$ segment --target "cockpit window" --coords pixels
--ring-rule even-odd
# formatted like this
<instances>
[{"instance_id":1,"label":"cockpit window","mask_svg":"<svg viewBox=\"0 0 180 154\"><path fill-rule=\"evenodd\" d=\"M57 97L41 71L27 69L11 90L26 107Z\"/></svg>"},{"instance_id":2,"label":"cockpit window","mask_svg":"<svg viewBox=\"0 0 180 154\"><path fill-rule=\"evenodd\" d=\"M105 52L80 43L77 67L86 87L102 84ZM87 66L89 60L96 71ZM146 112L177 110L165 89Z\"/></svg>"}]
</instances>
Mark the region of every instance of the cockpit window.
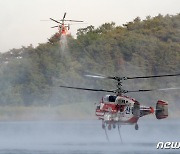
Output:
<instances>
[{"instance_id":1,"label":"cockpit window","mask_svg":"<svg viewBox=\"0 0 180 154\"><path fill-rule=\"evenodd\" d=\"M100 110L100 105L97 105L96 110Z\"/></svg>"},{"instance_id":2,"label":"cockpit window","mask_svg":"<svg viewBox=\"0 0 180 154\"><path fill-rule=\"evenodd\" d=\"M104 103L105 102L109 102L109 95L105 96L103 98Z\"/></svg>"},{"instance_id":3,"label":"cockpit window","mask_svg":"<svg viewBox=\"0 0 180 154\"><path fill-rule=\"evenodd\" d=\"M117 96L107 95L103 98L104 103L105 102L115 102Z\"/></svg>"},{"instance_id":4,"label":"cockpit window","mask_svg":"<svg viewBox=\"0 0 180 154\"><path fill-rule=\"evenodd\" d=\"M117 96L109 96L109 102L115 102Z\"/></svg>"}]
</instances>

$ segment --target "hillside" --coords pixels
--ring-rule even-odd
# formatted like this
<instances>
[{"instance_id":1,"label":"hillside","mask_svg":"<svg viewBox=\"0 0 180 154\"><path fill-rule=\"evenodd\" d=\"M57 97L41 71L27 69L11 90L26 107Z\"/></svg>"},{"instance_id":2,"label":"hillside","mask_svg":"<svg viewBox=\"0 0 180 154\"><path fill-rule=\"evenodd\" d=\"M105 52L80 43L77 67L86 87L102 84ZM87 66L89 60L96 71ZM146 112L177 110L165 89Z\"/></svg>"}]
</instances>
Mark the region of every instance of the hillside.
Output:
<instances>
[{"instance_id":1,"label":"hillside","mask_svg":"<svg viewBox=\"0 0 180 154\"><path fill-rule=\"evenodd\" d=\"M95 73L107 75L129 76L152 75L176 73L180 73L180 14L172 16L168 15L164 16L160 15L152 18L149 16L143 21L138 17L131 22L127 23L122 26L116 26L115 23L106 23L97 28L91 25L83 29L79 29L77 33L77 39L70 36L66 38L67 44L64 46L52 36L51 43L40 44L35 49L32 45L18 49L13 49L5 53L0 55L0 106L30 106L57 105L84 102L98 102L105 93L85 92L75 91L59 88L58 85L67 85L83 87L112 89L116 88L114 82L105 80L98 80L84 77L84 74L88 74ZM125 81L123 85L125 89L130 90L153 88L180 87L180 81L179 76L173 78L169 78L145 80ZM131 96L148 105L155 103L159 99L163 99L170 102L173 109L180 106L179 102L180 98L179 91L164 92L140 94L128 94Z\"/></svg>"}]
</instances>

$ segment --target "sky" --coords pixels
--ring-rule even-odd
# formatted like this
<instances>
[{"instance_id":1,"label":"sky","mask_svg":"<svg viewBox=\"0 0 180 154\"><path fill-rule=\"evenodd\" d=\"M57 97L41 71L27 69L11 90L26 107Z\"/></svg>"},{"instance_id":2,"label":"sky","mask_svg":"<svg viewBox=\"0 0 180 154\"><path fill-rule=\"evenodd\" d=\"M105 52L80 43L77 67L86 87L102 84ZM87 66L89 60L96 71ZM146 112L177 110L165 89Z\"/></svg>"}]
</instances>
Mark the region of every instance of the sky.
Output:
<instances>
[{"instance_id":1,"label":"sky","mask_svg":"<svg viewBox=\"0 0 180 154\"><path fill-rule=\"evenodd\" d=\"M131 21L137 17L144 19L149 15L152 17L157 16L160 12L160 14L164 15L168 14L173 15L180 13L180 0L0 0L0 52L6 52L13 48L20 48L23 46L29 46L31 43L35 48L39 43L43 43L47 42L47 38L50 38L58 30L49 28L57 24L52 21L40 21L43 20L47 20L50 18L58 19L62 19L64 12L67 12L66 19L84 20L84 24L76 25L72 25L70 30L72 35L75 37L76 35L77 29L87 27L88 25L92 25L98 27L107 22L114 22L118 25L121 25Z\"/></svg>"}]
</instances>

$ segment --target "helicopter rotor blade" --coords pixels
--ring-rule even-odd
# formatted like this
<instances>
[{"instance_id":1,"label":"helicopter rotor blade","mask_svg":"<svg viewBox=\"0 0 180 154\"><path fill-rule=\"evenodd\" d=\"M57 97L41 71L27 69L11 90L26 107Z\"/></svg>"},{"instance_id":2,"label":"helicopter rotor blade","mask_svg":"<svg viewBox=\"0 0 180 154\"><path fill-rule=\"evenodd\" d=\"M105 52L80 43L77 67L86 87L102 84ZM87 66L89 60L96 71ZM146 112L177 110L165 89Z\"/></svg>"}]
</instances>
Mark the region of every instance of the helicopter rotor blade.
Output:
<instances>
[{"instance_id":1,"label":"helicopter rotor blade","mask_svg":"<svg viewBox=\"0 0 180 154\"><path fill-rule=\"evenodd\" d=\"M115 79L117 77L113 77L101 75L84 75L87 77L97 78L102 79Z\"/></svg>"},{"instance_id":2,"label":"helicopter rotor blade","mask_svg":"<svg viewBox=\"0 0 180 154\"><path fill-rule=\"evenodd\" d=\"M180 76L180 74L169 74L165 75L157 75L147 76L143 76L131 77L127 77L127 81L129 79L145 79L152 78L165 77L179 76Z\"/></svg>"},{"instance_id":3,"label":"helicopter rotor blade","mask_svg":"<svg viewBox=\"0 0 180 154\"><path fill-rule=\"evenodd\" d=\"M89 23L71 23L68 25L82 25L87 24Z\"/></svg>"},{"instance_id":4,"label":"helicopter rotor blade","mask_svg":"<svg viewBox=\"0 0 180 154\"><path fill-rule=\"evenodd\" d=\"M112 90L98 89L84 88L77 87L67 86L59 86L59 87L71 89L83 90L90 91L94 91L98 92L96 91L103 92L113 92L114 94L114 91Z\"/></svg>"},{"instance_id":5,"label":"helicopter rotor blade","mask_svg":"<svg viewBox=\"0 0 180 154\"><path fill-rule=\"evenodd\" d=\"M62 20L64 21L77 22L83 22L85 21L77 20Z\"/></svg>"},{"instance_id":6,"label":"helicopter rotor blade","mask_svg":"<svg viewBox=\"0 0 180 154\"><path fill-rule=\"evenodd\" d=\"M54 27L50 27L53 28L60 27L58 26L52 26Z\"/></svg>"},{"instance_id":7,"label":"helicopter rotor blade","mask_svg":"<svg viewBox=\"0 0 180 154\"><path fill-rule=\"evenodd\" d=\"M102 79L107 78L107 77L99 75L84 75L87 77L97 78Z\"/></svg>"},{"instance_id":8,"label":"helicopter rotor blade","mask_svg":"<svg viewBox=\"0 0 180 154\"><path fill-rule=\"evenodd\" d=\"M139 92L144 92L157 91L162 91L175 90L180 90L180 87L174 87L172 88L167 88L153 89L146 89L142 90L144 89L138 90L134 90L124 92L126 93Z\"/></svg>"},{"instance_id":9,"label":"helicopter rotor blade","mask_svg":"<svg viewBox=\"0 0 180 154\"><path fill-rule=\"evenodd\" d=\"M65 12L62 20L64 21L64 20L66 16L66 12Z\"/></svg>"},{"instance_id":10,"label":"helicopter rotor blade","mask_svg":"<svg viewBox=\"0 0 180 154\"><path fill-rule=\"evenodd\" d=\"M167 77L180 76L180 74L169 74L165 75L157 75L147 76L143 76L129 77L125 77L111 76L97 75L86 75L84 76L90 77L104 79L112 79L118 81L124 80L137 79L145 79L154 78L163 77Z\"/></svg>"},{"instance_id":11,"label":"helicopter rotor blade","mask_svg":"<svg viewBox=\"0 0 180 154\"><path fill-rule=\"evenodd\" d=\"M60 22L54 19L51 18L49 19L57 23L62 24Z\"/></svg>"}]
</instances>

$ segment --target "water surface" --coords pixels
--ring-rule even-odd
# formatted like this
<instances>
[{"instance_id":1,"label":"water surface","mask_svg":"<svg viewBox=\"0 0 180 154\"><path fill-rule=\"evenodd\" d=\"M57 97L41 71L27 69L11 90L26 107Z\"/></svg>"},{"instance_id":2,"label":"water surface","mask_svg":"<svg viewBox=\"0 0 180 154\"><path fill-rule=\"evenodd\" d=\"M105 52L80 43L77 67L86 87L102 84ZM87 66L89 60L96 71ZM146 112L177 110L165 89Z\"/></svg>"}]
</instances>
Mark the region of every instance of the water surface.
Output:
<instances>
[{"instance_id":1,"label":"water surface","mask_svg":"<svg viewBox=\"0 0 180 154\"><path fill-rule=\"evenodd\" d=\"M101 129L101 121L96 120L80 121L57 121L25 122L24 121L18 122L0 122L0 154L110 154L108 153L115 154L123 153L128 154L136 154L167 153L175 153L179 154L180 150L157 150L156 146L159 141L180 141L180 121L168 119L164 120L147 120L142 118L139 122L139 129L137 132L132 125L121 127L121 132L123 140L123 144L119 137L118 130L116 129L108 131L110 142L106 140L105 132Z\"/></svg>"}]
</instances>

